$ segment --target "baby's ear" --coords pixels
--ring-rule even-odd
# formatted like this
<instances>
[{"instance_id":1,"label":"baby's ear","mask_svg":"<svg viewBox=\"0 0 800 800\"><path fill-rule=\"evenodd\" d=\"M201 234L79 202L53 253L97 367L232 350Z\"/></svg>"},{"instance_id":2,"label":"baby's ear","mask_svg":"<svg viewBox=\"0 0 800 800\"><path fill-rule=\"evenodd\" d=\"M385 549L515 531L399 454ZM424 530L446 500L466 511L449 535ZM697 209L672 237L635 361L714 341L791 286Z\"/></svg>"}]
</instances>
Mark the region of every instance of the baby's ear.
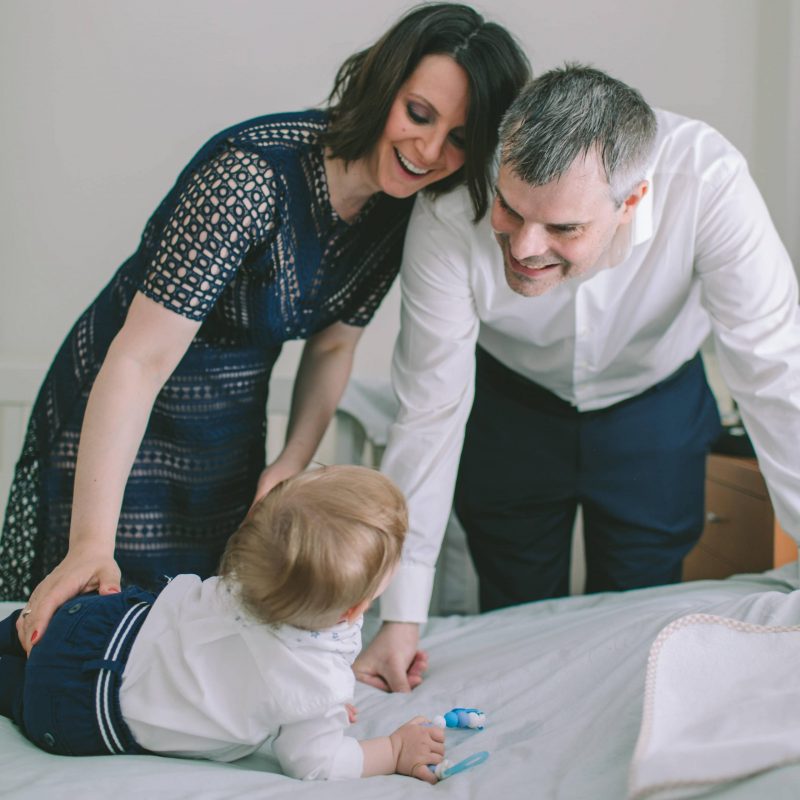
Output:
<instances>
[{"instance_id":1,"label":"baby's ear","mask_svg":"<svg viewBox=\"0 0 800 800\"><path fill-rule=\"evenodd\" d=\"M344 612L341 621L351 624L366 612L370 604L370 600L365 599Z\"/></svg>"}]
</instances>

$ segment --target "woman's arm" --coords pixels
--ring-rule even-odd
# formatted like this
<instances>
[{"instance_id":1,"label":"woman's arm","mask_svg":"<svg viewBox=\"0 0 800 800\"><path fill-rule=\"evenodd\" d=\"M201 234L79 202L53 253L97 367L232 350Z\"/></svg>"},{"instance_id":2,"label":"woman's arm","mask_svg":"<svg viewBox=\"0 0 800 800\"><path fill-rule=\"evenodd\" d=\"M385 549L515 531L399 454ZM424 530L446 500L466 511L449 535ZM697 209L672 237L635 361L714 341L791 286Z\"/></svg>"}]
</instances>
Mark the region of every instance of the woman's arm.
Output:
<instances>
[{"instance_id":1,"label":"woman's arm","mask_svg":"<svg viewBox=\"0 0 800 800\"><path fill-rule=\"evenodd\" d=\"M77 459L68 555L34 591L29 602L32 612L20 620L18 627L21 642L27 650L43 635L53 613L63 602L82 592L98 591L102 594L119 590L120 572L113 558L116 531L125 485L145 430L156 396L186 351L200 325L165 308L141 293L136 293L123 326L112 342L90 393L82 427Z\"/></svg>"},{"instance_id":2,"label":"woman's arm","mask_svg":"<svg viewBox=\"0 0 800 800\"><path fill-rule=\"evenodd\" d=\"M285 446L279 456L263 471L258 483L254 502L264 496L278 483L304 469L312 458L335 412L350 375L355 348L362 332L362 328L337 322L309 338L304 348L294 385L291 409Z\"/></svg>"}]
</instances>

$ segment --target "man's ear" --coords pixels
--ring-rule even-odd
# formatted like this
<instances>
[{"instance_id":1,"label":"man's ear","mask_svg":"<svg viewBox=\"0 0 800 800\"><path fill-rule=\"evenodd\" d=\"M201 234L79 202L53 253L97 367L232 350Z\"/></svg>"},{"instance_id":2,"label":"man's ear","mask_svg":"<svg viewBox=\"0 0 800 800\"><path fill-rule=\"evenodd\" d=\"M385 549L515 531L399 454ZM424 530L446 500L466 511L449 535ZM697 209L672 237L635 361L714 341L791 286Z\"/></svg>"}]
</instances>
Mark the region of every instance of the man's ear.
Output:
<instances>
[{"instance_id":1,"label":"man's ear","mask_svg":"<svg viewBox=\"0 0 800 800\"><path fill-rule=\"evenodd\" d=\"M649 181L643 180L634 188L623 202L623 209L622 216L620 220L620 224L629 222L633 217L636 207L649 190Z\"/></svg>"}]
</instances>

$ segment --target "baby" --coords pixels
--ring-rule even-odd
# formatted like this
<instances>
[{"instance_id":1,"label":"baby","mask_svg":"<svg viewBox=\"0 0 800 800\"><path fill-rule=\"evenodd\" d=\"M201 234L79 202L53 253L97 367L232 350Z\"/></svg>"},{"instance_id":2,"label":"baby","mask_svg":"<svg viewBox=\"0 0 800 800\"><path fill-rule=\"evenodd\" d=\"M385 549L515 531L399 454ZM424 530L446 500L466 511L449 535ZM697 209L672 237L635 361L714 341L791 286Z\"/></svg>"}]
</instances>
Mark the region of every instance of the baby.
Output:
<instances>
[{"instance_id":1,"label":"baby","mask_svg":"<svg viewBox=\"0 0 800 800\"><path fill-rule=\"evenodd\" d=\"M355 685L351 664L360 651L362 615L370 603L385 588L399 559L408 519L402 493L382 474L362 467L338 466L309 471L282 483L258 503L228 542L218 576L203 580L191 574L178 575L156 596L134 586L112 595L82 595L62 605L27 660L15 632L18 611L0 623L0 713L12 718L38 747L60 754L148 753L229 761L244 757L269 742L286 775L307 779L342 779L398 772L433 783L436 779L427 765L443 761L444 733L417 717L387 736L360 741L345 735Z\"/></svg>"}]
</instances>

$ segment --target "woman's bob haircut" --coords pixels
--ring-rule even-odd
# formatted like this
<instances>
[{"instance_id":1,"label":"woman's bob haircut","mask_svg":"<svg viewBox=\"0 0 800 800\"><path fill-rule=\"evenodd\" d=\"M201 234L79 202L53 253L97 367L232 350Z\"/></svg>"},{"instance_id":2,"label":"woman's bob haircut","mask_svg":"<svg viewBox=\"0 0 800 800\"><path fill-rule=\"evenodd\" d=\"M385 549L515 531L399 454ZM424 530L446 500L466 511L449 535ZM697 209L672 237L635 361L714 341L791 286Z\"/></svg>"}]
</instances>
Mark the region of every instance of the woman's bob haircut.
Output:
<instances>
[{"instance_id":1,"label":"woman's bob haircut","mask_svg":"<svg viewBox=\"0 0 800 800\"><path fill-rule=\"evenodd\" d=\"M331 122L323 142L333 156L349 163L370 154L381 136L392 104L400 88L425 56L446 54L464 69L469 83L469 105L465 134L465 163L460 170L424 190L436 196L463 182L467 185L477 221L486 213L491 187L491 171L501 117L531 74L527 57L511 35L500 25L487 21L471 7L453 3L437 3L415 6L372 46L349 57L339 69L328 102Z\"/></svg>"}]
</instances>

